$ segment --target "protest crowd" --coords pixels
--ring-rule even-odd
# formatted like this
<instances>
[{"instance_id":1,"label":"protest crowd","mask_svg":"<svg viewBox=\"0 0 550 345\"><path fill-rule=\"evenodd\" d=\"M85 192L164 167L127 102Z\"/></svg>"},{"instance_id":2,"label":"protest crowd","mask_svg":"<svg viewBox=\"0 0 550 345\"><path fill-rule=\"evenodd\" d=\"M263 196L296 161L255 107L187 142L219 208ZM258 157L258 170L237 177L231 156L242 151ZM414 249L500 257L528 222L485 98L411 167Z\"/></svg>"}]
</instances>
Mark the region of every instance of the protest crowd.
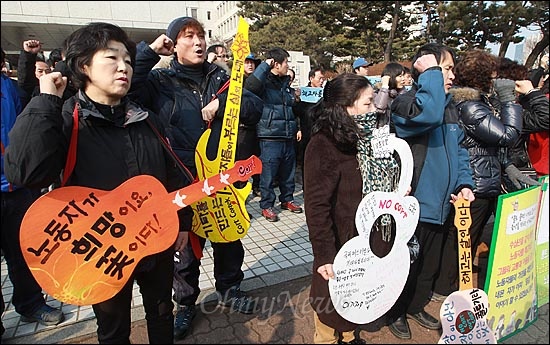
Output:
<instances>
[{"instance_id":1,"label":"protest crowd","mask_svg":"<svg viewBox=\"0 0 550 345\"><path fill-rule=\"evenodd\" d=\"M408 269L400 278L402 288L393 294L393 301L376 320L398 340L416 340L409 324L411 320L427 330L442 331L441 317L425 308L430 301L442 302L460 288L455 202L464 199L469 202L471 260L488 255L482 232L496 213L499 196L540 185L539 178L549 174L549 71L547 54L534 69L476 48L457 54L453 47L431 42L419 47L410 63L387 62L379 76L369 73L374 63L363 57L352 59L348 70L340 73L317 65L310 68L307 85L292 87L295 72L289 66L289 52L278 45L267 48L263 56L248 54L240 60L223 44L207 46L206 32L200 21L187 16L174 18L153 42L135 42L117 25L101 22L82 25L46 58L39 38L22 41L15 79L5 67L5 55L2 51L2 253L13 288L11 303L23 322L58 327L66 320L63 311L47 303L34 269L27 264L23 242L30 234L21 233L26 211L42 197L67 187L80 187L111 192L138 175L152 175L169 194L210 178L201 162L231 153L234 162L257 156L262 171L232 185L233 204L243 209L242 219L250 225L249 199L258 197L262 218L271 223L284 222L287 215L304 213L313 254L310 301L314 321L310 329L298 330L313 334L313 343L366 344L360 332L366 325L342 316L334 299L332 282L338 274L337 255L365 230L357 227L356 214L364 199L377 192L415 199L418 206L411 236L402 239L399 220L383 214L368 229L373 258L385 258L397 248ZM199 211L201 206L184 205L174 216L172 241L160 250L137 261L134 269L115 293L91 304L97 323L98 343L130 343L133 283L138 283L143 301L149 343L172 343L188 339L199 317L201 257L209 238L198 236L194 228L209 226ZM256 297L243 290L244 241L239 238L226 241L211 241L217 303L232 312L253 316L261 308ZM65 249L82 256L99 237L99 225L86 241L71 237ZM236 89L239 93L237 137L227 138L229 108ZM401 139L410 150L414 164L408 165L388 143L389 137ZM46 260L56 248L46 248L46 243L33 254ZM410 167L410 182L403 187L400 179ZM112 252L111 257L103 256L105 264L121 259ZM218 226L229 216L217 214L213 218ZM58 225L51 233L66 241ZM227 139L236 146L235 152L223 146ZM303 205L293 197L302 188ZM116 215L103 215L109 227ZM203 161L196 159L196 152L203 152ZM496 332L499 326L496 320L490 326Z\"/></svg>"}]
</instances>

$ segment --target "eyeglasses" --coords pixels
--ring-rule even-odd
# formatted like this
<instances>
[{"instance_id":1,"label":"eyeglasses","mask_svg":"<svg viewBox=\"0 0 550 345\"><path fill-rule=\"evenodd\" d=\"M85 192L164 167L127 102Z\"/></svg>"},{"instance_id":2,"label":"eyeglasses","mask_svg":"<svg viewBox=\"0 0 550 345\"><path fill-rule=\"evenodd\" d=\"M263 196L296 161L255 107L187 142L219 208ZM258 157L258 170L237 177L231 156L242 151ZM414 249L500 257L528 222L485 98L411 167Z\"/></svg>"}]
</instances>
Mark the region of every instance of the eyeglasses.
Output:
<instances>
[{"instance_id":1,"label":"eyeglasses","mask_svg":"<svg viewBox=\"0 0 550 345\"><path fill-rule=\"evenodd\" d=\"M223 55L217 55L218 58L229 58L229 55L225 54L221 54Z\"/></svg>"}]
</instances>

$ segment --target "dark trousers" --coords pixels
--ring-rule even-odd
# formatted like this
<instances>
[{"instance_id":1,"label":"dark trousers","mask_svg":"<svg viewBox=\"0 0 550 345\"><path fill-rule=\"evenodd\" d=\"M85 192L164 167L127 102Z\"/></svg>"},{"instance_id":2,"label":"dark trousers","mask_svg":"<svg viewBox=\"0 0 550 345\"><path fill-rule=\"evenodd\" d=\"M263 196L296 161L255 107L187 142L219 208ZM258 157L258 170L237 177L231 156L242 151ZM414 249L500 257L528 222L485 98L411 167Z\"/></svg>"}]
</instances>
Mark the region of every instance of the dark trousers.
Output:
<instances>
[{"instance_id":1,"label":"dark trousers","mask_svg":"<svg viewBox=\"0 0 550 345\"><path fill-rule=\"evenodd\" d=\"M262 164L262 169L260 181L260 189L261 193L260 208L266 209L274 206L276 198L273 183L275 178L278 178L279 188L280 192L279 199L281 203L295 200L293 196L295 189L296 156L293 140L282 141L268 140L260 140L260 157Z\"/></svg>"},{"instance_id":2,"label":"dark trousers","mask_svg":"<svg viewBox=\"0 0 550 345\"><path fill-rule=\"evenodd\" d=\"M457 228L452 224L445 241L443 254L441 260L441 270L439 275L434 284L433 291L443 295L448 295L459 289L458 278L458 259ZM470 205L470 211L472 222L471 226L469 230L471 243L471 253L472 263L481 240L484 228L491 216L495 211L497 200L496 198L481 198L477 197Z\"/></svg>"},{"instance_id":3,"label":"dark trousers","mask_svg":"<svg viewBox=\"0 0 550 345\"><path fill-rule=\"evenodd\" d=\"M242 124L239 124L239 127L237 141L237 146L235 160L245 160L254 155L260 158L260 152L259 141L257 137L255 126L251 126ZM256 174L252 176L252 186L253 190L259 190L260 186L259 187L260 175Z\"/></svg>"},{"instance_id":4,"label":"dark trousers","mask_svg":"<svg viewBox=\"0 0 550 345\"><path fill-rule=\"evenodd\" d=\"M149 270L140 272L136 270L133 277L131 277L121 291L109 300L93 305L98 327L97 332L99 344L130 344L131 320L131 308L133 285L134 278L137 282L143 299L149 344L173 344L173 326L174 318L173 313L174 305L172 301L172 286L173 260L172 249L156 255L154 265Z\"/></svg>"},{"instance_id":5,"label":"dark trousers","mask_svg":"<svg viewBox=\"0 0 550 345\"><path fill-rule=\"evenodd\" d=\"M440 258L442 254L443 244L449 230L450 220L454 215L454 211L452 211L445 224L441 225L422 222L418 223L415 233L418 239L420 246L420 252L418 257L411 265L406 284L400 296L392 308L387 314L390 322L407 313L411 314L415 314L423 310L425 306L429 301L432 288L435 279L439 271Z\"/></svg>"},{"instance_id":6,"label":"dark trousers","mask_svg":"<svg viewBox=\"0 0 550 345\"><path fill-rule=\"evenodd\" d=\"M26 211L39 195L39 193L26 189L19 189L12 192L2 192L1 209L2 213L1 218L1 247L8 269L8 275L13 287L12 303L17 313L24 315L29 315L45 304L44 298L41 288L31 273L29 268L24 259L21 248L20 241L20 226ZM1 310L4 311L3 295Z\"/></svg>"},{"instance_id":7,"label":"dark trousers","mask_svg":"<svg viewBox=\"0 0 550 345\"><path fill-rule=\"evenodd\" d=\"M302 139L298 142L297 140L295 145L296 151L296 164L300 171L300 172L301 183L303 187L304 175L304 171L303 167L304 165L305 151L310 138L304 134L304 131L302 131Z\"/></svg>"},{"instance_id":8,"label":"dark trousers","mask_svg":"<svg viewBox=\"0 0 550 345\"><path fill-rule=\"evenodd\" d=\"M255 190L260 190L260 174L256 174L252 176L252 189Z\"/></svg>"},{"instance_id":9,"label":"dark trousers","mask_svg":"<svg viewBox=\"0 0 550 345\"><path fill-rule=\"evenodd\" d=\"M214 266L214 274L216 290L223 294L231 287L239 286L245 276L241 268L244 260L244 250L241 240L236 241L225 243L220 243L210 242L213 250ZM181 305L195 305L200 292L199 284L200 264L201 264L194 254L191 245L191 240L184 250L175 254L174 259L174 274L173 285L174 293L173 298L175 302ZM206 242L204 238L199 237L200 245L203 249Z\"/></svg>"}]
</instances>

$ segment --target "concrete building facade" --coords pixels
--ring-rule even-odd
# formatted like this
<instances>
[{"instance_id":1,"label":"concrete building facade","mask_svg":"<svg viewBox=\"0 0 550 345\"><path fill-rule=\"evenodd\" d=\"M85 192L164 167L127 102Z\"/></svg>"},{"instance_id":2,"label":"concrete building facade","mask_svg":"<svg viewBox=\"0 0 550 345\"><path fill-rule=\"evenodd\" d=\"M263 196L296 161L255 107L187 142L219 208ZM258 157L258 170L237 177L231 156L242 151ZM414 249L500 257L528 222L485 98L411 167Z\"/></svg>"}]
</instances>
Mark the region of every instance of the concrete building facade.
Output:
<instances>
[{"instance_id":1,"label":"concrete building facade","mask_svg":"<svg viewBox=\"0 0 550 345\"><path fill-rule=\"evenodd\" d=\"M239 21L237 1L135 1L131 2L109 1L1 1L1 46L7 54L8 62L15 67L17 63L17 57L25 40L34 39L40 40L46 57L52 49L61 47L64 39L71 33L81 26L91 22L103 21L115 24L123 28L135 42L151 42L166 30L167 26L175 17L188 16L198 19L205 26L207 45L223 43L230 48ZM305 85L308 80L307 75L309 71L309 58L298 52L291 52L291 67L296 70L296 85Z\"/></svg>"},{"instance_id":2,"label":"concrete building facade","mask_svg":"<svg viewBox=\"0 0 550 345\"><path fill-rule=\"evenodd\" d=\"M145 1L124 2L112 1L1 1L1 46L9 54L18 54L22 47L22 42L29 39L37 39L42 42L44 51L48 51L61 46L63 41L68 35L79 27L88 23L100 21L108 22L118 25L128 32L130 38L137 42L142 41L151 42L161 34L165 32L167 26L174 18L182 16L190 16L196 18L204 25L207 36L207 44L223 42L228 42L235 33L237 20L237 1L165 1L161 2Z\"/></svg>"}]
</instances>

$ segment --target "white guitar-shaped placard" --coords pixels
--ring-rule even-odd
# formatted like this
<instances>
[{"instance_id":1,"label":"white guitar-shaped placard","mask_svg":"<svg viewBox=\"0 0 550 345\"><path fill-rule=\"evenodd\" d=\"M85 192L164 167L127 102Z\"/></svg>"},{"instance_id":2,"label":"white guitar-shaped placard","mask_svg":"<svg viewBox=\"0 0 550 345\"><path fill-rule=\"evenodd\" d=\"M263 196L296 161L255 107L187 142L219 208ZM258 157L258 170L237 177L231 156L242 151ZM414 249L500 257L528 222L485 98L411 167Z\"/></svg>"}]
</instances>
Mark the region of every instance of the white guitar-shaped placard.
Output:
<instances>
[{"instance_id":1,"label":"white guitar-shaped placard","mask_svg":"<svg viewBox=\"0 0 550 345\"><path fill-rule=\"evenodd\" d=\"M407 243L414 233L419 219L419 205L416 198L406 195L412 179L413 167L413 158L408 144L403 140L390 135L388 139L388 145L399 154L401 165L401 172L399 184L396 191L392 192L375 191L368 194L360 202L356 215L355 222L359 235L345 243L338 253L333 264L334 279L329 280L329 290L332 301L338 313L347 320L359 324L363 324L371 322L383 315L393 306L403 289L408 276L410 265L410 256ZM389 214L395 219L396 227L396 237L389 253L381 259L375 255L370 247L369 242L372 226L378 218L385 214Z\"/></svg>"}]
</instances>

